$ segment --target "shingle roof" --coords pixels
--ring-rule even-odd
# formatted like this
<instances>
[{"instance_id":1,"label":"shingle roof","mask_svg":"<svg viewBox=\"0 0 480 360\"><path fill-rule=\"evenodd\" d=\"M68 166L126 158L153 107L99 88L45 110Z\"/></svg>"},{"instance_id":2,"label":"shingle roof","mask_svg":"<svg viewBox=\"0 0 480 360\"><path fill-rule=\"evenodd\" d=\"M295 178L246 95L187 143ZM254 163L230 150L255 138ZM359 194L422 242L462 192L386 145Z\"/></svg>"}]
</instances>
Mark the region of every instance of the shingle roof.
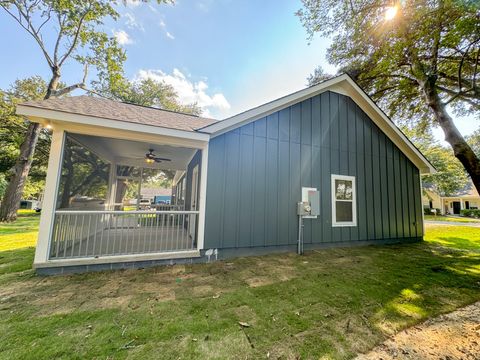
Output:
<instances>
[{"instance_id":1,"label":"shingle roof","mask_svg":"<svg viewBox=\"0 0 480 360\"><path fill-rule=\"evenodd\" d=\"M25 106L70 113L114 120L168 128L187 131L194 131L217 122L216 120L183 113L176 112L115 101L102 98L82 95L82 96L67 97L59 99L55 98L37 101L28 101L21 104Z\"/></svg>"}]
</instances>

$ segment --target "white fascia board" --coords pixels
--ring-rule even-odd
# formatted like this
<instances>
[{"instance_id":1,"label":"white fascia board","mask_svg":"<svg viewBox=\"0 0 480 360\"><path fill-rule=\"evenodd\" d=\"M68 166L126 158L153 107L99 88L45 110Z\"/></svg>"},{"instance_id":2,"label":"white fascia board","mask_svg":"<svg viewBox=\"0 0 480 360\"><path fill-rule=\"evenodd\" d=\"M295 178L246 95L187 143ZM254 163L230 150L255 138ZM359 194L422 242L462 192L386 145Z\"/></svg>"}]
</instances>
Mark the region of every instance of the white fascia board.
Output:
<instances>
[{"instance_id":1,"label":"white fascia board","mask_svg":"<svg viewBox=\"0 0 480 360\"><path fill-rule=\"evenodd\" d=\"M421 173L436 173L435 169L421 153L386 115L358 85L347 75L343 74L314 86L299 91L229 118L198 130L210 134L212 138L239 127L264 117L292 105L327 91L333 91L348 96L364 111L369 115L372 119L387 135L405 154L419 169Z\"/></svg>"},{"instance_id":2,"label":"white fascia board","mask_svg":"<svg viewBox=\"0 0 480 360\"><path fill-rule=\"evenodd\" d=\"M130 122L90 116L59 111L28 106L19 104L16 113L27 117L34 122L46 123L49 120L72 123L78 123L84 125L90 125L132 131L140 132L191 140L204 141L208 142L210 137L209 134L198 132L193 132L156 126L149 125Z\"/></svg>"}]
</instances>

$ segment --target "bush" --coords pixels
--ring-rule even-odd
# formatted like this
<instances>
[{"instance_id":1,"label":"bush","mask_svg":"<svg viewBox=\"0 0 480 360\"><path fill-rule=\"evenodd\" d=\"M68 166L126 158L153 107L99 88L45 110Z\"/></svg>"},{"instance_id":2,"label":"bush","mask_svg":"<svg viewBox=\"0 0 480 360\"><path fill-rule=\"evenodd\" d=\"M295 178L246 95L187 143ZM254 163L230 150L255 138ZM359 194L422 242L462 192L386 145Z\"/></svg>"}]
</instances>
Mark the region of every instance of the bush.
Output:
<instances>
[{"instance_id":1,"label":"bush","mask_svg":"<svg viewBox=\"0 0 480 360\"><path fill-rule=\"evenodd\" d=\"M461 215L466 217L479 218L480 218L480 209L463 209L465 210L461 210Z\"/></svg>"}]
</instances>

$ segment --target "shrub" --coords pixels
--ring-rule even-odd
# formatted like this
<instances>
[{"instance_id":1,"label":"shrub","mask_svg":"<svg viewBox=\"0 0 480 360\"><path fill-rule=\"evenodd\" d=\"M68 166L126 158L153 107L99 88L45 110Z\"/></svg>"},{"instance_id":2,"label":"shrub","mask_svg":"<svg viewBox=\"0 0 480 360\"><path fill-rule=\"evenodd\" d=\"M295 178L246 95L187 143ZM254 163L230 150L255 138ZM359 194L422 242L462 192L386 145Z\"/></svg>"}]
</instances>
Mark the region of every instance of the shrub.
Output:
<instances>
[{"instance_id":1,"label":"shrub","mask_svg":"<svg viewBox=\"0 0 480 360\"><path fill-rule=\"evenodd\" d=\"M461 215L467 217L469 217L480 218L480 209L463 209L465 210L461 210Z\"/></svg>"}]
</instances>

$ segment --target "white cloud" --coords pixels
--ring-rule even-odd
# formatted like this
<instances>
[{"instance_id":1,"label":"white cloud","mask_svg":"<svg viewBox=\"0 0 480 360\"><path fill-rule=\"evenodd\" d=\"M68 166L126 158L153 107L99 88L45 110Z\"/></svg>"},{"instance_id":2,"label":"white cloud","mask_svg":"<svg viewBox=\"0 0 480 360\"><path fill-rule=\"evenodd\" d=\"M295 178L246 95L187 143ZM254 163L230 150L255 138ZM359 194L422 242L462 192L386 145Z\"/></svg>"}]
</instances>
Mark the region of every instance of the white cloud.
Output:
<instances>
[{"instance_id":1,"label":"white cloud","mask_svg":"<svg viewBox=\"0 0 480 360\"><path fill-rule=\"evenodd\" d=\"M125 25L130 29L137 29L143 32L145 31L144 27L142 23L138 21L132 13L126 12L123 16L125 19Z\"/></svg>"},{"instance_id":2,"label":"white cloud","mask_svg":"<svg viewBox=\"0 0 480 360\"><path fill-rule=\"evenodd\" d=\"M130 36L127 32L123 30L118 30L120 31L114 31L114 36L117 41L120 45L126 45L134 43Z\"/></svg>"},{"instance_id":3,"label":"white cloud","mask_svg":"<svg viewBox=\"0 0 480 360\"><path fill-rule=\"evenodd\" d=\"M159 25L163 30L165 34L166 37L172 40L175 39L174 35L170 32L167 29L166 23L162 20L160 20Z\"/></svg>"},{"instance_id":4,"label":"white cloud","mask_svg":"<svg viewBox=\"0 0 480 360\"><path fill-rule=\"evenodd\" d=\"M222 93L207 94L208 84L204 81L200 81L196 82L192 80L179 70L175 68L171 74L168 74L160 70L140 70L135 77L136 80L151 79L171 85L177 93L181 103L186 104L196 103L200 107L202 108L204 116L211 116L212 112L222 116L226 111L230 109L230 104Z\"/></svg>"},{"instance_id":5,"label":"white cloud","mask_svg":"<svg viewBox=\"0 0 480 360\"><path fill-rule=\"evenodd\" d=\"M126 0L125 2L127 7L136 7L140 5L141 4L141 0Z\"/></svg>"}]
</instances>

